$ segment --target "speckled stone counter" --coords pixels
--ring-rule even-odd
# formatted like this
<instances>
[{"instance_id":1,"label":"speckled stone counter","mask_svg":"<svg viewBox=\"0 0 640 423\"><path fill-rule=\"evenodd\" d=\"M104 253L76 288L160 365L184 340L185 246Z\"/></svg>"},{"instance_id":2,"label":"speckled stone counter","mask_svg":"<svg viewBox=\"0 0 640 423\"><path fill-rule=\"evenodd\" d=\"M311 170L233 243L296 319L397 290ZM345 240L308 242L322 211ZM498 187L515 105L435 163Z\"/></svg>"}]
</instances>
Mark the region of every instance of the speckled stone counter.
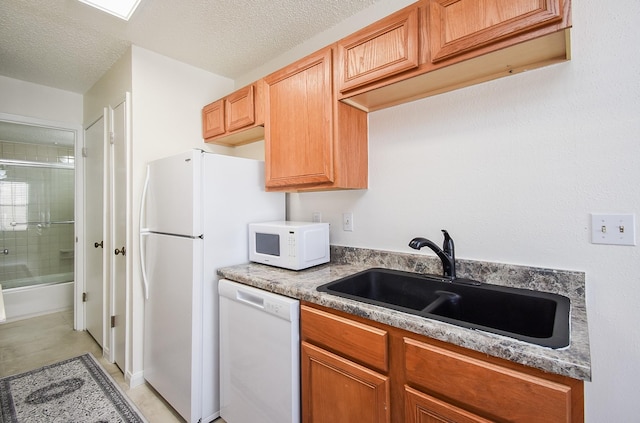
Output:
<instances>
[{"instance_id":1,"label":"speckled stone counter","mask_svg":"<svg viewBox=\"0 0 640 423\"><path fill-rule=\"evenodd\" d=\"M462 327L381 307L318 292L317 287L369 268L376 267L440 275L442 271L439 259L431 256L332 246L331 251L331 263L301 271L291 271L253 263L244 264L219 269L218 274L225 278L272 292L328 307L477 351L549 372L587 381L591 380L591 370L585 299L585 276L583 272L546 269L457 259L457 275L491 284L524 288L560 294L569 297L571 301L570 334L570 346L560 349L553 349L524 342L507 337Z\"/></svg>"}]
</instances>

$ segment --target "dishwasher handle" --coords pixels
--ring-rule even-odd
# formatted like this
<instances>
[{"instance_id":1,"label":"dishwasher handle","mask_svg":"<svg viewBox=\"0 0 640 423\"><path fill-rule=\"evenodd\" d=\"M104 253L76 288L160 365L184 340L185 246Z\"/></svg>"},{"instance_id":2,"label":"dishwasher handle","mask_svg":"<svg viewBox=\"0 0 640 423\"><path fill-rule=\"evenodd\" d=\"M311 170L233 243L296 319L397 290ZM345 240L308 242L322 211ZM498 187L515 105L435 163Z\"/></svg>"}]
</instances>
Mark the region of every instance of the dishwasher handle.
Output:
<instances>
[{"instance_id":1,"label":"dishwasher handle","mask_svg":"<svg viewBox=\"0 0 640 423\"><path fill-rule=\"evenodd\" d=\"M236 298L237 300L246 304L257 308L264 309L264 298L242 290L238 289L236 292Z\"/></svg>"},{"instance_id":2,"label":"dishwasher handle","mask_svg":"<svg viewBox=\"0 0 640 423\"><path fill-rule=\"evenodd\" d=\"M277 317L284 320L292 322L299 320L299 300L284 296L253 287L241 284L225 279L220 279L218 285L218 290L221 301L229 301L237 303Z\"/></svg>"}]
</instances>

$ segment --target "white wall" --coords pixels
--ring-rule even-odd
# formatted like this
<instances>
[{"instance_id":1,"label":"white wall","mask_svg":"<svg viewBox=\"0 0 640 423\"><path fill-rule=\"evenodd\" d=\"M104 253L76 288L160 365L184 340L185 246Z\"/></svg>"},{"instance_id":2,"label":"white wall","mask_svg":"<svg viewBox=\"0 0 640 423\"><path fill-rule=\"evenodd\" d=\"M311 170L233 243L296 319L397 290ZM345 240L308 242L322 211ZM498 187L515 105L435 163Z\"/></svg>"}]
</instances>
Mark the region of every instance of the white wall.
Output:
<instances>
[{"instance_id":1,"label":"white wall","mask_svg":"<svg viewBox=\"0 0 640 423\"><path fill-rule=\"evenodd\" d=\"M406 245L413 236L425 236L440 243L440 228L447 228L456 242L457 257L583 271L587 279L587 298L593 381L585 384L587 422L636 422L640 413L640 329L638 311L640 300L640 247L590 245L590 212L615 212L634 213L640 225L640 56L633 45L640 39L640 3L635 0L620 0L614 9L594 0L582 0L573 4L572 61L369 114L370 188L365 191L294 194L289 196L290 218L311 220L312 211L322 211L324 220L332 223L331 237L333 244L412 252ZM340 220L343 211L354 211L355 232L342 232Z\"/></svg>"},{"instance_id":2,"label":"white wall","mask_svg":"<svg viewBox=\"0 0 640 423\"><path fill-rule=\"evenodd\" d=\"M82 123L82 95L75 93L28 82L10 78L0 75L0 112L67 124L78 125Z\"/></svg>"},{"instance_id":3,"label":"white wall","mask_svg":"<svg viewBox=\"0 0 640 423\"><path fill-rule=\"evenodd\" d=\"M84 95L83 100L83 115L84 128L88 127L104 114L104 108L108 106L114 108L123 102L125 98L126 92L131 92L132 88L131 49L129 49Z\"/></svg>"},{"instance_id":4,"label":"white wall","mask_svg":"<svg viewBox=\"0 0 640 423\"><path fill-rule=\"evenodd\" d=\"M144 305L139 264L139 248L138 241L140 200L145 174L145 166L148 161L178 153L193 148L199 148L223 154L233 154L233 149L205 144L202 139L200 113L203 106L233 91L233 81L174 60L133 45L132 52L133 155L132 172L132 196L133 214L131 224L131 233L134 247L132 257L133 268L132 273L133 296L130 334L132 363L128 370L136 377L142 370L143 314Z\"/></svg>"}]
</instances>

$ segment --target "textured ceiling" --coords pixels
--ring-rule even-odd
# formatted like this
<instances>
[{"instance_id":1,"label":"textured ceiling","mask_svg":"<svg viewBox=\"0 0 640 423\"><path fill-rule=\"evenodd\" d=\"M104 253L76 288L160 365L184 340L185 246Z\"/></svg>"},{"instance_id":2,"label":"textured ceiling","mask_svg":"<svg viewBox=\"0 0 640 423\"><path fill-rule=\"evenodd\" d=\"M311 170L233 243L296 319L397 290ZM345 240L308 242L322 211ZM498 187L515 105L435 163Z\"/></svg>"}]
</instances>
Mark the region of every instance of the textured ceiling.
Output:
<instances>
[{"instance_id":1,"label":"textured ceiling","mask_svg":"<svg viewBox=\"0 0 640 423\"><path fill-rule=\"evenodd\" d=\"M118 60L132 43L138 46L232 79L258 67L306 40L380 0L143 0L129 22L124 21L74 0L0 0L0 75L83 94Z\"/></svg>"}]
</instances>

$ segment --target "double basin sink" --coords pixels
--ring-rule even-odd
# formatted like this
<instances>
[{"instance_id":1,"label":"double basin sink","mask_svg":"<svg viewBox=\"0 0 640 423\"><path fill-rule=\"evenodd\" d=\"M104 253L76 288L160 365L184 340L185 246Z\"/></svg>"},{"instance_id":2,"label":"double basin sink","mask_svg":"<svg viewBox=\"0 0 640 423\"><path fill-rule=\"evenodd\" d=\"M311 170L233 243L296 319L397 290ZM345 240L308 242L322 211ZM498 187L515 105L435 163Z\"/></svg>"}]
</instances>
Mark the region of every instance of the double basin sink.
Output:
<instances>
[{"instance_id":1,"label":"double basin sink","mask_svg":"<svg viewBox=\"0 0 640 423\"><path fill-rule=\"evenodd\" d=\"M373 268L318 287L318 291L346 298L429 318L472 329L481 330L552 348L561 348L569 345L569 327L570 301L567 297L556 294L502 286L483 284L472 280L459 278L451 281L439 277L395 270Z\"/></svg>"}]
</instances>

